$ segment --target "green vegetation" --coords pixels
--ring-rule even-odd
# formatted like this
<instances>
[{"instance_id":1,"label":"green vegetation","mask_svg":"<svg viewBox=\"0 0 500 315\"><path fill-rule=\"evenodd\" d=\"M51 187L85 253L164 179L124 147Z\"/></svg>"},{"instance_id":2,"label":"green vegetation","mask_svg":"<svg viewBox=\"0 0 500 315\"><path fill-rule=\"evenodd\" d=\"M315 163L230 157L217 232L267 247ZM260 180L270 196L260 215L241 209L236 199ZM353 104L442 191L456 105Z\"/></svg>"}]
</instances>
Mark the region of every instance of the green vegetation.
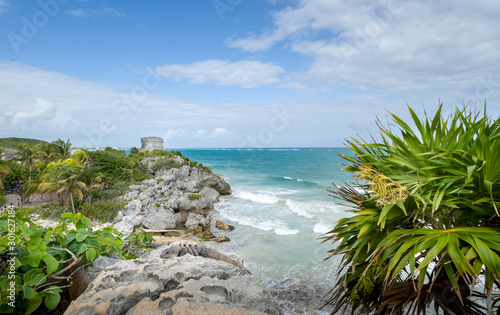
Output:
<instances>
[{"instance_id":1,"label":"green vegetation","mask_svg":"<svg viewBox=\"0 0 500 315\"><path fill-rule=\"evenodd\" d=\"M112 221L117 215L119 211L124 209L124 203L117 202L112 200L100 200L90 204L85 204L81 205L79 210L83 215L92 219L103 223Z\"/></svg>"},{"instance_id":2,"label":"green vegetation","mask_svg":"<svg viewBox=\"0 0 500 315\"><path fill-rule=\"evenodd\" d=\"M151 178L143 159L154 158L153 169L157 170L189 164L173 161L176 156L183 158L180 152L159 150L140 152L134 149L128 157L124 152L109 147L102 151L73 151L69 140L65 141L59 139L51 143L40 141L33 142L18 139L7 147L17 147L16 160L0 160L0 183L11 188L22 182L23 198L29 198L34 195L50 194L59 198L56 203L33 207L19 207L14 211L7 211L0 215L0 260L6 261L10 252L15 252L15 262L11 279L7 270L0 270L0 313L22 313L29 314L35 311L45 313L56 308L71 282L71 269L80 264L89 264L99 256L116 253L126 258L134 258L136 249L144 248L153 241L152 236L139 229L125 239L111 226L98 230L91 230L90 219L102 222L111 222L125 205L115 199L127 191L129 186ZM45 228L37 225L31 221L32 215L60 220L56 228ZM14 292L16 299L15 309L8 305L10 292ZM11 290L11 281L15 282L15 292ZM0 193L0 205L4 200L4 195ZM69 227L69 223L74 224L75 228ZM18 225L12 226L13 220ZM199 198L199 194L192 197Z\"/></svg>"},{"instance_id":3,"label":"green vegetation","mask_svg":"<svg viewBox=\"0 0 500 315\"><path fill-rule=\"evenodd\" d=\"M71 285L72 277L71 271L81 264L91 264L98 256L116 253L121 257L134 258L133 249L144 248L153 241L152 236L140 230L125 239L111 226L99 230L92 230L90 220L80 214L65 213L58 226L54 228L43 228L33 223L22 211L5 212L0 217L0 235L2 239L0 246L0 256L5 257L8 252L15 258L15 264L9 265L0 274L0 313L19 313L30 314L38 309L53 310L57 307L66 288ZM70 223L74 224L75 228L69 228ZM16 225L9 223L16 221Z\"/></svg>"},{"instance_id":4,"label":"green vegetation","mask_svg":"<svg viewBox=\"0 0 500 315\"><path fill-rule=\"evenodd\" d=\"M187 196L189 200L193 200L198 199L202 197L202 195L198 194L190 194Z\"/></svg>"},{"instance_id":5,"label":"green vegetation","mask_svg":"<svg viewBox=\"0 0 500 315\"><path fill-rule=\"evenodd\" d=\"M40 140L24 138L8 137L10 138L0 138L0 147L13 149L17 149L19 145L24 143L33 146L37 145L41 143L47 143L46 141Z\"/></svg>"},{"instance_id":6,"label":"green vegetation","mask_svg":"<svg viewBox=\"0 0 500 315\"><path fill-rule=\"evenodd\" d=\"M0 206L3 206L5 204L6 200L5 195L4 197L3 193L0 192Z\"/></svg>"},{"instance_id":7,"label":"green vegetation","mask_svg":"<svg viewBox=\"0 0 500 315\"><path fill-rule=\"evenodd\" d=\"M167 170L173 168L178 168L182 166L182 164L178 163L178 162L167 159L160 159L153 164L151 168L155 173L161 170Z\"/></svg>"},{"instance_id":8,"label":"green vegetation","mask_svg":"<svg viewBox=\"0 0 500 315\"><path fill-rule=\"evenodd\" d=\"M348 147L356 154L354 158L343 156L350 164L344 169L355 174L364 189L362 194L352 188L342 188L331 192L352 205L352 217L341 219L324 239L335 243L336 247L330 251L331 255L342 255L341 273L332 291L329 304L335 305L334 313L345 307L377 314L425 314L427 306L446 314L491 314L493 309L498 310L498 301L492 297L493 288L500 289L500 214L500 119L494 120L481 113L466 108L458 109L449 117L442 117L441 106L435 115L421 120L410 107L414 128L395 115L391 115L392 123L400 132L379 124L382 141L373 143L354 139L348 142ZM477 283L484 285L484 290Z\"/></svg>"}]
</instances>

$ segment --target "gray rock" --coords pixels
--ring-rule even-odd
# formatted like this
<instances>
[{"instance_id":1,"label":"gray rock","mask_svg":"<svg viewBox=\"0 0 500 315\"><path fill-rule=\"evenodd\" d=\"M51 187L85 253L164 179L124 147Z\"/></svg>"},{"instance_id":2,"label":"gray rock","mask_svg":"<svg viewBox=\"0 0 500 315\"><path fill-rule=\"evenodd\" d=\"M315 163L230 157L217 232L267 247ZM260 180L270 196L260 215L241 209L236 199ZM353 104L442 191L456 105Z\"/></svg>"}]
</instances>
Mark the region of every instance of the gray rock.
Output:
<instances>
[{"instance_id":1,"label":"gray rock","mask_svg":"<svg viewBox=\"0 0 500 315\"><path fill-rule=\"evenodd\" d=\"M166 207L174 209L178 209L180 201L178 197L174 196L169 199L166 204Z\"/></svg>"},{"instance_id":2,"label":"gray rock","mask_svg":"<svg viewBox=\"0 0 500 315\"><path fill-rule=\"evenodd\" d=\"M127 204L124 211L126 215L136 216L140 213L142 208L142 204L140 200L134 199Z\"/></svg>"},{"instance_id":3,"label":"gray rock","mask_svg":"<svg viewBox=\"0 0 500 315\"><path fill-rule=\"evenodd\" d=\"M133 232L135 227L129 222L125 220L122 220L114 225L118 232L122 233L124 236L125 237L129 235Z\"/></svg>"},{"instance_id":4,"label":"gray rock","mask_svg":"<svg viewBox=\"0 0 500 315\"><path fill-rule=\"evenodd\" d=\"M218 202L218 201L220 194L214 189L208 187L204 187L199 193L200 195L208 197L213 203Z\"/></svg>"},{"instance_id":5,"label":"gray rock","mask_svg":"<svg viewBox=\"0 0 500 315\"><path fill-rule=\"evenodd\" d=\"M142 223L146 228L154 230L159 230L172 229L176 227L179 220L180 219L175 217L181 217L180 214L175 214L173 210L171 209L158 208L157 211L149 213L143 219Z\"/></svg>"},{"instance_id":6,"label":"gray rock","mask_svg":"<svg viewBox=\"0 0 500 315\"><path fill-rule=\"evenodd\" d=\"M124 216L123 211L119 211L116 217L117 222L118 221L121 221L122 220Z\"/></svg>"},{"instance_id":7,"label":"gray rock","mask_svg":"<svg viewBox=\"0 0 500 315\"><path fill-rule=\"evenodd\" d=\"M139 194L137 190L133 190L129 192L128 192L121 197L123 201L124 200L129 200L137 198Z\"/></svg>"},{"instance_id":8,"label":"gray rock","mask_svg":"<svg viewBox=\"0 0 500 315\"><path fill-rule=\"evenodd\" d=\"M199 314L282 314L280 307L257 277L247 275L245 270L222 261L190 255L167 259L162 259L153 254L131 261L121 260L107 266L92 282L84 293L71 303L65 315L116 314L170 314L174 315Z\"/></svg>"},{"instance_id":9,"label":"gray rock","mask_svg":"<svg viewBox=\"0 0 500 315\"><path fill-rule=\"evenodd\" d=\"M211 219L202 215L193 213L190 213L186 222L185 225L187 229L194 229L199 226L201 226L205 227L210 225Z\"/></svg>"},{"instance_id":10,"label":"gray rock","mask_svg":"<svg viewBox=\"0 0 500 315\"><path fill-rule=\"evenodd\" d=\"M194 216L189 219L188 214L192 212L206 214L212 209L220 194L230 193L230 189L228 184L221 178L205 170L185 165L184 166L158 172L156 178L144 181L142 185L134 185L130 186L131 191L122 196L122 200L130 200L121 214L116 218L119 222L115 225L125 235L130 234L134 228L142 224L151 229L172 229L184 221L189 220L188 225L194 227L199 225L207 226L211 220L201 216L202 220ZM147 165L151 165L159 158L147 158L142 161ZM183 160L176 156L175 161L184 164ZM182 216L178 214L174 215L172 211L182 212ZM145 216L145 222L138 221Z\"/></svg>"},{"instance_id":11,"label":"gray rock","mask_svg":"<svg viewBox=\"0 0 500 315\"><path fill-rule=\"evenodd\" d=\"M203 196L199 198L190 198L188 194L187 196L183 196L179 198L179 202L178 209L182 211L197 211L207 209L213 209L214 207L213 203L210 197Z\"/></svg>"},{"instance_id":12,"label":"gray rock","mask_svg":"<svg viewBox=\"0 0 500 315\"><path fill-rule=\"evenodd\" d=\"M143 187L143 185L131 185L128 187L132 190L137 190L137 191L142 189Z\"/></svg>"},{"instance_id":13,"label":"gray rock","mask_svg":"<svg viewBox=\"0 0 500 315\"><path fill-rule=\"evenodd\" d=\"M160 177L163 178L163 185L167 185L175 180L175 176L173 175L168 174L164 174L164 175Z\"/></svg>"}]
</instances>

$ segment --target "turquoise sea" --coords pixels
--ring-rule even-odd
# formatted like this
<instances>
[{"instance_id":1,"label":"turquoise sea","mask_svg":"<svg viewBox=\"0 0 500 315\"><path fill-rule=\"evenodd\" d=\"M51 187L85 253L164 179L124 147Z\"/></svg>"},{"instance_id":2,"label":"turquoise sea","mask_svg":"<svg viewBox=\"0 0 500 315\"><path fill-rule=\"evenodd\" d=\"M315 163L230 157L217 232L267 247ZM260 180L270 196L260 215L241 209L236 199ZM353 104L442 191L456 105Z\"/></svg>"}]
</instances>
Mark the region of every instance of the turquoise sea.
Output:
<instances>
[{"instance_id":1,"label":"turquoise sea","mask_svg":"<svg viewBox=\"0 0 500 315\"><path fill-rule=\"evenodd\" d=\"M332 287L337 274L340 258L336 257L324 261L332 244L320 244L322 234L328 231L340 218L348 216L347 207L338 204L327 190L332 189L332 182L339 186L352 182L351 174L340 170L343 162L338 153L350 155L349 149L333 148L311 149L307 148L284 149L178 149L186 156L193 160L208 166L217 174L221 174L232 187L233 193L227 196L222 196L215 206L214 217L236 227L234 231L225 233L232 241L228 243L220 244L221 250L233 252L244 259L245 266L262 280L284 307L286 314L328 314L329 308L318 311L325 296Z\"/></svg>"}]
</instances>

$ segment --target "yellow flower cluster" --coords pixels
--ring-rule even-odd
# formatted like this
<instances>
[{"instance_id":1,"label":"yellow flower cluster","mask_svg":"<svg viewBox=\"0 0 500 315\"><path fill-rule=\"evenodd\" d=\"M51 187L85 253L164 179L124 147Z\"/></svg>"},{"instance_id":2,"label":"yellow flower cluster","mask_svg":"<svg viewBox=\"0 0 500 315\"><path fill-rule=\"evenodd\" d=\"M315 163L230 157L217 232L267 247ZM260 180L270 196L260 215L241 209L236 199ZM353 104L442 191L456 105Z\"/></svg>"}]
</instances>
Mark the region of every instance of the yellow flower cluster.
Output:
<instances>
[{"instance_id":1,"label":"yellow flower cluster","mask_svg":"<svg viewBox=\"0 0 500 315\"><path fill-rule=\"evenodd\" d=\"M361 167L360 171L356 172L356 177L364 179L370 183L370 190L374 192L377 195L379 204L382 206L393 204L399 201L404 201L411 194L407 189L391 179L381 173L378 172L369 167L359 165Z\"/></svg>"}]
</instances>

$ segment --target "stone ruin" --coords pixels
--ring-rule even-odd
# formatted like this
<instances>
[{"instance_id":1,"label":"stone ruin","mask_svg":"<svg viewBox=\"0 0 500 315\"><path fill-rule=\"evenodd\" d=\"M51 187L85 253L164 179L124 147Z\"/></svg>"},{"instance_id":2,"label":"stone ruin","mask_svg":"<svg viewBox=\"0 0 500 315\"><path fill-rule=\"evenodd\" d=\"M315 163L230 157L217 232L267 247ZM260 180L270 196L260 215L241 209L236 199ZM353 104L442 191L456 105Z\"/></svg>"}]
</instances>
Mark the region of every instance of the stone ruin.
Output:
<instances>
[{"instance_id":1,"label":"stone ruin","mask_svg":"<svg viewBox=\"0 0 500 315\"><path fill-rule=\"evenodd\" d=\"M164 141L163 138L159 137L145 137L141 138L141 151L150 150L156 150L154 149L168 151L168 149L164 148L163 145Z\"/></svg>"}]
</instances>

